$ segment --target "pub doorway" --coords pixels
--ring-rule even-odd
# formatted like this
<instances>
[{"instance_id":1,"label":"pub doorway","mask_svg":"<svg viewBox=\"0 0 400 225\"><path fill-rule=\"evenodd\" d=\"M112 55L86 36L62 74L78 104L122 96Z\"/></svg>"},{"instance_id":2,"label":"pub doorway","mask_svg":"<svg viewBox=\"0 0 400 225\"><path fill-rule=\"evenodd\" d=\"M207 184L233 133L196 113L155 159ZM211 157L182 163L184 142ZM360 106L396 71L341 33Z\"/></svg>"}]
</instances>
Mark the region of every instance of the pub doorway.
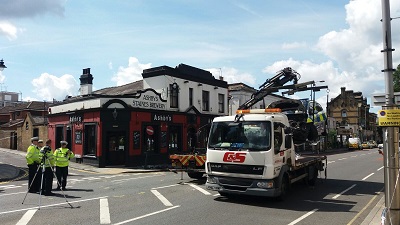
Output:
<instances>
[{"instance_id":1,"label":"pub doorway","mask_svg":"<svg viewBox=\"0 0 400 225\"><path fill-rule=\"evenodd\" d=\"M126 143L126 136L125 132L111 132L107 133L107 137L106 156L106 165L124 165L125 163L126 154L127 150Z\"/></svg>"}]
</instances>

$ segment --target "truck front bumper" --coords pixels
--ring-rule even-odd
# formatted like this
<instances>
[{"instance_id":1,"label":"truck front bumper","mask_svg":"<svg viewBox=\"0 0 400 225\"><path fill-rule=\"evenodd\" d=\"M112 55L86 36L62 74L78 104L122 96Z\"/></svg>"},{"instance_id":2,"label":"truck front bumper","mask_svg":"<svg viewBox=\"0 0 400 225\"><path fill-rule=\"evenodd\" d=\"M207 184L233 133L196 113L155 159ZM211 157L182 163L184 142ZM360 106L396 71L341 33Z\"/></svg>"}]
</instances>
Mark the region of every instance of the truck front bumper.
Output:
<instances>
[{"instance_id":1,"label":"truck front bumper","mask_svg":"<svg viewBox=\"0 0 400 225\"><path fill-rule=\"evenodd\" d=\"M209 190L217 191L221 193L233 194L244 195L263 196L268 197L275 197L280 196L281 192L280 189L275 187L273 184L272 187L266 187L267 185L266 184L276 183L272 180L260 180L237 178L215 177L208 177L206 184L206 188ZM265 187L259 187L264 185Z\"/></svg>"}]
</instances>

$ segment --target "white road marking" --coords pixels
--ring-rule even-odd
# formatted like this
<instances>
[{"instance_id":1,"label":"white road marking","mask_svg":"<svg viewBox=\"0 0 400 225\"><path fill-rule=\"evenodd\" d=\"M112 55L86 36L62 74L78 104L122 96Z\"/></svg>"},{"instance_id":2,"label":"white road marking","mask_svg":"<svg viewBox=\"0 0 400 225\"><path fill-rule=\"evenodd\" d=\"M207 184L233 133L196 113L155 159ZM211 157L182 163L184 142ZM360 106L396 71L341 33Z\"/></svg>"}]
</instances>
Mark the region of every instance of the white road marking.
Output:
<instances>
[{"instance_id":1,"label":"white road marking","mask_svg":"<svg viewBox=\"0 0 400 225\"><path fill-rule=\"evenodd\" d=\"M340 160L344 160L348 158L340 158L342 159L337 159Z\"/></svg>"},{"instance_id":2,"label":"white road marking","mask_svg":"<svg viewBox=\"0 0 400 225\"><path fill-rule=\"evenodd\" d=\"M125 181L139 179L146 178L158 176L162 176L158 174L155 175L151 175L140 177L136 177L123 179L111 181L114 183L115 182L123 182Z\"/></svg>"},{"instance_id":3,"label":"white road marking","mask_svg":"<svg viewBox=\"0 0 400 225\"><path fill-rule=\"evenodd\" d=\"M213 196L215 197L220 196L219 192L218 194L214 194Z\"/></svg>"},{"instance_id":4,"label":"white road marking","mask_svg":"<svg viewBox=\"0 0 400 225\"><path fill-rule=\"evenodd\" d=\"M328 161L328 165L330 163L334 163L336 161Z\"/></svg>"},{"instance_id":5,"label":"white road marking","mask_svg":"<svg viewBox=\"0 0 400 225\"><path fill-rule=\"evenodd\" d=\"M296 224L302 220L309 216L318 210L319 209L315 209L311 211L302 216L290 223L287 225L292 225Z\"/></svg>"},{"instance_id":6,"label":"white road marking","mask_svg":"<svg viewBox=\"0 0 400 225\"><path fill-rule=\"evenodd\" d=\"M141 216L134 218L124 221L123 221L119 223L115 223L114 225L119 225L131 222L137 220L150 216L160 213L173 209L180 207L178 204L177 206L175 206L168 208L158 211L151 213Z\"/></svg>"},{"instance_id":7,"label":"white road marking","mask_svg":"<svg viewBox=\"0 0 400 225\"><path fill-rule=\"evenodd\" d=\"M0 215L11 213L24 211L33 209L37 209L37 207L29 207L31 208L27 208L15 210L10 211L0 212ZM68 202L71 204L75 203L88 201L95 200L103 198L107 198L109 196L101 196L103 197L98 197L89 199L85 199L74 201ZM64 205L68 204L67 202L63 202L61 203L53 204L41 206L41 208L46 208L56 206Z\"/></svg>"},{"instance_id":8,"label":"white road marking","mask_svg":"<svg viewBox=\"0 0 400 225\"><path fill-rule=\"evenodd\" d=\"M152 193L166 206L173 206L171 202L170 202L160 193L156 190L151 190Z\"/></svg>"},{"instance_id":9,"label":"white road marking","mask_svg":"<svg viewBox=\"0 0 400 225\"><path fill-rule=\"evenodd\" d=\"M17 223L16 225L24 225L28 224L31 219L35 213L36 213L37 209L31 209L30 211L29 209Z\"/></svg>"},{"instance_id":10,"label":"white road marking","mask_svg":"<svg viewBox=\"0 0 400 225\"><path fill-rule=\"evenodd\" d=\"M82 180L97 180L102 178L94 177L88 177L86 178L82 178Z\"/></svg>"},{"instance_id":11,"label":"white road marking","mask_svg":"<svg viewBox=\"0 0 400 225\"><path fill-rule=\"evenodd\" d=\"M346 192L355 187L357 185L355 184L345 190L338 194L333 197L332 198L332 199L336 199Z\"/></svg>"},{"instance_id":12,"label":"white road marking","mask_svg":"<svg viewBox=\"0 0 400 225\"><path fill-rule=\"evenodd\" d=\"M108 200L107 198L101 198L100 201L100 224L111 224L109 209Z\"/></svg>"},{"instance_id":13,"label":"white road marking","mask_svg":"<svg viewBox=\"0 0 400 225\"><path fill-rule=\"evenodd\" d=\"M0 189L5 189L3 190L7 189L10 189L22 187L23 186L9 185L3 185L5 186L0 186Z\"/></svg>"},{"instance_id":14,"label":"white road marking","mask_svg":"<svg viewBox=\"0 0 400 225\"><path fill-rule=\"evenodd\" d=\"M194 184L187 184L190 186L201 192L206 195L210 195L212 194L202 188Z\"/></svg>"},{"instance_id":15,"label":"white road marking","mask_svg":"<svg viewBox=\"0 0 400 225\"><path fill-rule=\"evenodd\" d=\"M174 184L172 185L164 186L153 188L151 189L153 190L167 188L182 185L180 184Z\"/></svg>"},{"instance_id":16,"label":"white road marking","mask_svg":"<svg viewBox=\"0 0 400 225\"><path fill-rule=\"evenodd\" d=\"M374 174L375 173L372 173L368 175L361 180L365 180Z\"/></svg>"},{"instance_id":17,"label":"white road marking","mask_svg":"<svg viewBox=\"0 0 400 225\"><path fill-rule=\"evenodd\" d=\"M385 167L383 166L378 169L376 170L379 171Z\"/></svg>"},{"instance_id":18,"label":"white road marking","mask_svg":"<svg viewBox=\"0 0 400 225\"><path fill-rule=\"evenodd\" d=\"M16 193L2 194L1 193L0 197L11 195L13 195L25 193L27 192L16 192Z\"/></svg>"},{"instance_id":19,"label":"white road marking","mask_svg":"<svg viewBox=\"0 0 400 225\"><path fill-rule=\"evenodd\" d=\"M357 155L353 156L350 156L354 158L355 157L357 157Z\"/></svg>"}]
</instances>

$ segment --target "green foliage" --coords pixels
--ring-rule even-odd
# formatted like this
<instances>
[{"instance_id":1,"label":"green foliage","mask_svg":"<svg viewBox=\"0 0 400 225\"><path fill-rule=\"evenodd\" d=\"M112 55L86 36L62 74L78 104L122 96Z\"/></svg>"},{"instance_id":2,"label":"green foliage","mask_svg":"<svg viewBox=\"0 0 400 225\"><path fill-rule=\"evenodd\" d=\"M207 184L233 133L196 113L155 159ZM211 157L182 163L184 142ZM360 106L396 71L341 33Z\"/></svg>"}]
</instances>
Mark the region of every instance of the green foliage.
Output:
<instances>
[{"instance_id":1,"label":"green foliage","mask_svg":"<svg viewBox=\"0 0 400 225\"><path fill-rule=\"evenodd\" d=\"M396 71L393 74L393 82L394 86L393 89L394 87L394 92L400 92L400 63L397 67Z\"/></svg>"}]
</instances>

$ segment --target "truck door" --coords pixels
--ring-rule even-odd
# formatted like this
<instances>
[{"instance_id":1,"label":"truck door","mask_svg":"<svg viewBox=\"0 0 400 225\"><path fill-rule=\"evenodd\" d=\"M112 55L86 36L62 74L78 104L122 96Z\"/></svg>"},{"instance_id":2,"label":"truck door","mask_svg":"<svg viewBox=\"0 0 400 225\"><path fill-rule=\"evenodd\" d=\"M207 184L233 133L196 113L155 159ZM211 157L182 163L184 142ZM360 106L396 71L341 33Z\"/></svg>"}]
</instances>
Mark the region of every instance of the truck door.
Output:
<instances>
[{"instance_id":1,"label":"truck door","mask_svg":"<svg viewBox=\"0 0 400 225\"><path fill-rule=\"evenodd\" d=\"M282 123L278 122L274 122L274 162L275 166L283 164L285 160L285 155L283 141L284 140L283 133L283 129L284 125Z\"/></svg>"}]
</instances>

